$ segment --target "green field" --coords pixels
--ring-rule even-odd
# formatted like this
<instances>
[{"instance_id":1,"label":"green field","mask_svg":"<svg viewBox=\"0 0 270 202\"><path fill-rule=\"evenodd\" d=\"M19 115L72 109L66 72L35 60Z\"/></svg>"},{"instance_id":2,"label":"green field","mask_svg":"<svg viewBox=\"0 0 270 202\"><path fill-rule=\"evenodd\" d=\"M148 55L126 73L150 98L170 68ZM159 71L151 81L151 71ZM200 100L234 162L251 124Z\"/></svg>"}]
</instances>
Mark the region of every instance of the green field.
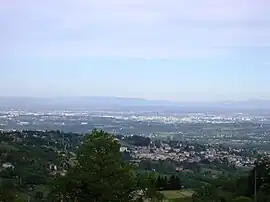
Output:
<instances>
[{"instance_id":1,"label":"green field","mask_svg":"<svg viewBox=\"0 0 270 202\"><path fill-rule=\"evenodd\" d=\"M185 190L169 191L163 191L161 192L164 196L167 201L173 201L186 202L191 201L191 198L194 192L190 189L183 189Z\"/></svg>"}]
</instances>

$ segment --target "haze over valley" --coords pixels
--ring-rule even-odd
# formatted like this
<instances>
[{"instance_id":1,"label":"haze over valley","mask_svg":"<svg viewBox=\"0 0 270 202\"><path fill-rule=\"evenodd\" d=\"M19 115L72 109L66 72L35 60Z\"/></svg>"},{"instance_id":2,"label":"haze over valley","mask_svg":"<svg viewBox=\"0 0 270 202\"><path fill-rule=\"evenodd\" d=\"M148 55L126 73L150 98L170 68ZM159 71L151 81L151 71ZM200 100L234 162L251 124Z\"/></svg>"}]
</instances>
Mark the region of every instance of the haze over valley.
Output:
<instances>
[{"instance_id":1,"label":"haze over valley","mask_svg":"<svg viewBox=\"0 0 270 202\"><path fill-rule=\"evenodd\" d=\"M139 135L161 139L172 139L208 143L246 146L255 147L259 145L265 149L270 142L270 122L269 101L264 100L223 103L192 103L190 104L165 101L154 101L141 99L106 97L70 97L56 98L6 97L1 99L0 124L2 130L59 130L67 132L83 133L87 133L96 128L102 129L113 134L126 135ZM259 105L255 103L264 103L264 105Z\"/></svg>"}]
</instances>

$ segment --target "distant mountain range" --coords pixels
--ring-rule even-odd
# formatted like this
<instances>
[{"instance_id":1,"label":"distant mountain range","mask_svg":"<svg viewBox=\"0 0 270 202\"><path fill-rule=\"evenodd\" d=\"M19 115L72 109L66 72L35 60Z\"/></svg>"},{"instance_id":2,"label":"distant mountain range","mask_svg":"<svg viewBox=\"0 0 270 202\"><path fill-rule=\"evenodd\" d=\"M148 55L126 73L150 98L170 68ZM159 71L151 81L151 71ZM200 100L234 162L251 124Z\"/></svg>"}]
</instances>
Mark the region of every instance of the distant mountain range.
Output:
<instances>
[{"instance_id":1,"label":"distant mountain range","mask_svg":"<svg viewBox=\"0 0 270 202\"><path fill-rule=\"evenodd\" d=\"M179 104L168 101L149 100L137 98L108 97L86 96L84 97L0 97L0 108L60 108L81 108L104 107L118 107L139 106L137 107L144 106L171 106Z\"/></svg>"},{"instance_id":2,"label":"distant mountain range","mask_svg":"<svg viewBox=\"0 0 270 202\"><path fill-rule=\"evenodd\" d=\"M187 107L190 108L194 107L221 108L249 108L270 109L270 100L266 100L258 99L243 101L235 101L213 102L193 102L185 103L160 100L149 100L138 98L112 97L84 96L86 97L21 97L0 97L0 108L60 108L76 108L109 107L130 107L128 106L137 107L172 107L183 108Z\"/></svg>"}]
</instances>

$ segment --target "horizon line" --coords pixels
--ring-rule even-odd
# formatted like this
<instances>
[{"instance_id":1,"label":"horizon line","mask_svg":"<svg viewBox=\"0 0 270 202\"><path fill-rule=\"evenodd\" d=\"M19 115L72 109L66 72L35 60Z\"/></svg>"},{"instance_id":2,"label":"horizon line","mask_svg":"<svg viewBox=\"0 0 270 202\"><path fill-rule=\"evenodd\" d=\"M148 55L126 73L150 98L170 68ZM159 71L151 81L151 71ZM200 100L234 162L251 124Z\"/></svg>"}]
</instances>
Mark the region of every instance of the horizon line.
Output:
<instances>
[{"instance_id":1,"label":"horizon line","mask_svg":"<svg viewBox=\"0 0 270 202\"><path fill-rule=\"evenodd\" d=\"M218 103L236 102L241 102L260 101L270 101L270 99L258 98L253 98L238 100L230 99L232 100L221 100L217 101L213 100L205 101L206 100L196 101L181 101L177 100L161 99L151 99L139 97L134 97L118 96L114 96L94 95L78 95L80 96L73 95L53 96L40 96L20 95L0 95L0 99L3 98L36 98L40 99L67 98L103 98L126 99L139 100L148 101L152 101L169 102L177 104L178 103Z\"/></svg>"}]
</instances>

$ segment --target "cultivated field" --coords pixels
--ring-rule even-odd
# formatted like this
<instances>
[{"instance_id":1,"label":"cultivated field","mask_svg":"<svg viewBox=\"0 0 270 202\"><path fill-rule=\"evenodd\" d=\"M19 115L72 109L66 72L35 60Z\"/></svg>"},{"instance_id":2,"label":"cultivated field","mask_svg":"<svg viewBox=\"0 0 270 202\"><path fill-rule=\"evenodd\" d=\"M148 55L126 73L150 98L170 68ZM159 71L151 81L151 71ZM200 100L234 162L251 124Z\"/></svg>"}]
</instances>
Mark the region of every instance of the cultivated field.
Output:
<instances>
[{"instance_id":1,"label":"cultivated field","mask_svg":"<svg viewBox=\"0 0 270 202\"><path fill-rule=\"evenodd\" d=\"M182 189L184 190L170 191L162 191L162 193L167 201L174 201L185 202L192 201L191 198L194 192L190 189Z\"/></svg>"}]
</instances>

